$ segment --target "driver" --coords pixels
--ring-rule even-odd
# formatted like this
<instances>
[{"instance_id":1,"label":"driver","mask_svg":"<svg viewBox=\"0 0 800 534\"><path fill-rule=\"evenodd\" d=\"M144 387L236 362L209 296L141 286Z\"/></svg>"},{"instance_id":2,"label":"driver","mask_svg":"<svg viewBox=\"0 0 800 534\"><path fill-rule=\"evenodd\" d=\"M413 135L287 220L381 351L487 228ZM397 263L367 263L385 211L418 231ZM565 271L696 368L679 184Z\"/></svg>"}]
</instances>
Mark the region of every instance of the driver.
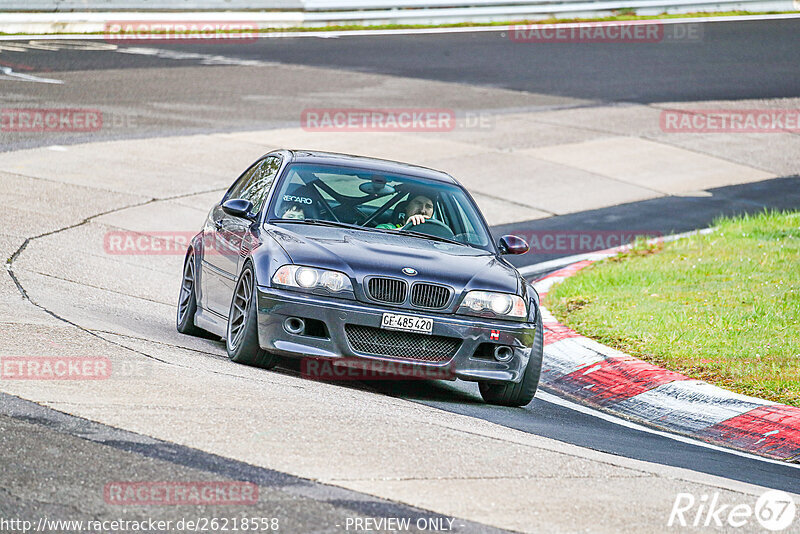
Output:
<instances>
[{"instance_id":1,"label":"driver","mask_svg":"<svg viewBox=\"0 0 800 534\"><path fill-rule=\"evenodd\" d=\"M377 225L376 228L391 229L400 228L408 224L413 226L424 223L425 221L433 216L433 203L432 199L424 195L420 194L411 198L406 207L406 217L405 221L398 224L393 224L389 223Z\"/></svg>"},{"instance_id":2,"label":"driver","mask_svg":"<svg viewBox=\"0 0 800 534\"><path fill-rule=\"evenodd\" d=\"M289 202L283 204L280 210L281 215L280 215L282 219L286 219L303 220L306 218L303 206L296 202Z\"/></svg>"}]
</instances>

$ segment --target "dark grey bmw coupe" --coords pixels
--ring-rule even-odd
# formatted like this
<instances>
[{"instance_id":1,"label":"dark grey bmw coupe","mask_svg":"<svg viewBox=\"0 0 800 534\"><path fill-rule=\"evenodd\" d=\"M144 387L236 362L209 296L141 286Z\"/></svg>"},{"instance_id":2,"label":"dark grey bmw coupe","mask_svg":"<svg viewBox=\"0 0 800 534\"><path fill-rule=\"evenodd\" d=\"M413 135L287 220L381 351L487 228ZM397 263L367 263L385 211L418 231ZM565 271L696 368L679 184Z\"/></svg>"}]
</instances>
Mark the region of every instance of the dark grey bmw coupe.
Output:
<instances>
[{"instance_id":1,"label":"dark grey bmw coupe","mask_svg":"<svg viewBox=\"0 0 800 534\"><path fill-rule=\"evenodd\" d=\"M338 368L352 368L377 363L392 371L401 368L419 371L415 376L477 381L485 402L520 407L529 403L537 390L542 361L543 333L537 292L502 255L525 253L529 246L517 236L504 236L495 243L473 199L455 179L443 172L396 162L331 153L280 150L266 154L241 175L209 213L202 231L193 238L186 254L177 314L177 328L181 333L197 335L209 332L225 339L228 355L234 361L271 369L281 356L300 358Z\"/></svg>"}]
</instances>

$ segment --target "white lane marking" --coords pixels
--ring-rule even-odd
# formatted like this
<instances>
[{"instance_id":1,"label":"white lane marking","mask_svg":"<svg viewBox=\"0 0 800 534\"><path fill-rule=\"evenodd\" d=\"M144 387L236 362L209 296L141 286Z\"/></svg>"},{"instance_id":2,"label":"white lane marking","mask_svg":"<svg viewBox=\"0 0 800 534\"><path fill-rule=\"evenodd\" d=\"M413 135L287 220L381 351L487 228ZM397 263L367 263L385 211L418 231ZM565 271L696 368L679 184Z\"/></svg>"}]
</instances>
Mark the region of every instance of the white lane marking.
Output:
<instances>
[{"instance_id":1,"label":"white lane marking","mask_svg":"<svg viewBox=\"0 0 800 534\"><path fill-rule=\"evenodd\" d=\"M11 44L0 45L0 54L4 51L11 52L26 52L28 49L27 44L23 43L13 43Z\"/></svg>"},{"instance_id":2,"label":"white lane marking","mask_svg":"<svg viewBox=\"0 0 800 534\"><path fill-rule=\"evenodd\" d=\"M61 42L58 40L49 40L45 41L39 40L36 40L20 45L26 48L35 50L52 51L68 50L81 51L113 51L118 48L117 44L94 42L79 43L69 42Z\"/></svg>"},{"instance_id":3,"label":"white lane marking","mask_svg":"<svg viewBox=\"0 0 800 534\"><path fill-rule=\"evenodd\" d=\"M534 287L539 294L545 293L549 292L552 286L556 285L562 282L566 277L562 276L552 276L543 279L534 283ZM520 271L524 278L525 275L520 269Z\"/></svg>"},{"instance_id":4,"label":"white lane marking","mask_svg":"<svg viewBox=\"0 0 800 534\"><path fill-rule=\"evenodd\" d=\"M43 51L58 51L63 50L86 51L112 51L118 48L115 44L96 42L92 41L88 42L82 42L64 41L57 39L53 39L43 40L40 38L31 40L27 43L15 42L8 44L0 44L0 53L5 52L16 52L23 53L30 50Z\"/></svg>"},{"instance_id":5,"label":"white lane marking","mask_svg":"<svg viewBox=\"0 0 800 534\"><path fill-rule=\"evenodd\" d=\"M398 29L333 31L312 31L290 32L278 30L271 32L264 32L261 38L291 38L304 37L327 38L354 36L378 36L401 35L462 33L495 32L507 32L521 25L459 27ZM645 23L649 21L656 21L663 24L715 23L720 22L757 21L791 19L800 18L800 13L705 17L673 19L644 19L629 22ZM105 38L104 34L31 34L27 35L0 35L0 41L61 39L66 40L101 40ZM583 25L594 23L563 23L564 28L579 28ZM183 20L192 20L193 13L182 13ZM252 39L252 35L248 34L238 37ZM226 39L230 38L226 33Z\"/></svg>"},{"instance_id":6,"label":"white lane marking","mask_svg":"<svg viewBox=\"0 0 800 534\"><path fill-rule=\"evenodd\" d=\"M140 47L136 46L120 47L112 44L91 42L77 43L54 41L33 41L26 43L0 44L0 52L9 51L23 53L29 50L46 51L74 50L81 51L115 51L119 53L138 55L153 56L163 59L184 60L196 60L205 65L267 66L276 64L257 60L244 59L219 55L177 51L148 47ZM22 78L31 76L16 73L10 75ZM50 83L64 83L58 81ZM47 80L45 77L40 80Z\"/></svg>"},{"instance_id":7,"label":"white lane marking","mask_svg":"<svg viewBox=\"0 0 800 534\"><path fill-rule=\"evenodd\" d=\"M46 147L46 148L53 151L64 152L68 150L66 147L59 145L53 145Z\"/></svg>"},{"instance_id":8,"label":"white lane marking","mask_svg":"<svg viewBox=\"0 0 800 534\"><path fill-rule=\"evenodd\" d=\"M7 79L15 81L21 81L42 83L55 84L63 84L64 82L60 80L40 77L32 75L15 72L9 67L0 66L0 79Z\"/></svg>"},{"instance_id":9,"label":"white lane marking","mask_svg":"<svg viewBox=\"0 0 800 534\"><path fill-rule=\"evenodd\" d=\"M658 430L611 415L561 398L541 390L536 392L536 397L543 401L575 411L596 418L631 429L648 433L683 443L730 454L754 460L800 469L800 464L791 463L764 457L741 451L718 446L685 436Z\"/></svg>"},{"instance_id":10,"label":"white lane marking","mask_svg":"<svg viewBox=\"0 0 800 534\"><path fill-rule=\"evenodd\" d=\"M197 60L204 65L224 65L247 66L271 66L276 64L257 60L239 59L239 58L217 55L176 51L146 47L123 47L116 50L119 53L137 55L154 56L162 59L185 60Z\"/></svg>"},{"instance_id":11,"label":"white lane marking","mask_svg":"<svg viewBox=\"0 0 800 534\"><path fill-rule=\"evenodd\" d=\"M518 270L522 275L527 277L539 273L552 270L556 270L576 262L585 260L598 261L607 257L607 255L599 252L580 254L538 263L527 266L520 267Z\"/></svg>"}]
</instances>

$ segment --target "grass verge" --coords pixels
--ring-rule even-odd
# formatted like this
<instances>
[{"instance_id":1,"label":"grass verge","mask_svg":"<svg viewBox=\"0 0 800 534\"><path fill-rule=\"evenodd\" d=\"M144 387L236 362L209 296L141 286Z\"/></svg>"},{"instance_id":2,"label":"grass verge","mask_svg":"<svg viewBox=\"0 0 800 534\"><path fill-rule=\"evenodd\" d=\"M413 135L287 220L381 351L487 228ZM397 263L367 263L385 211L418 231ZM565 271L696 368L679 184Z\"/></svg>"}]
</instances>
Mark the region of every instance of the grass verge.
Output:
<instances>
[{"instance_id":1,"label":"grass verge","mask_svg":"<svg viewBox=\"0 0 800 534\"><path fill-rule=\"evenodd\" d=\"M759 214L717 220L715 233L654 245L638 244L629 252L592 265L551 290L544 303L561 322L583 334L644 360L741 393L800 407L800 212L764 212Z\"/></svg>"}]
</instances>

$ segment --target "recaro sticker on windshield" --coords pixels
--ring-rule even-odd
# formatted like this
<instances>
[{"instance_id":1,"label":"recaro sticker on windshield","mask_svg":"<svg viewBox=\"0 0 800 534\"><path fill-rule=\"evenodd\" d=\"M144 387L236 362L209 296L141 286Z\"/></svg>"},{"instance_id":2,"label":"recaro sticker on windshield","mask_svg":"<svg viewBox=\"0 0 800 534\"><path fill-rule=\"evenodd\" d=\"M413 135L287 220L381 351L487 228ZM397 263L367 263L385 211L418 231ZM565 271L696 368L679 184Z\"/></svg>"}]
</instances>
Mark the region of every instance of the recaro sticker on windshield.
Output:
<instances>
[{"instance_id":1,"label":"recaro sticker on windshield","mask_svg":"<svg viewBox=\"0 0 800 534\"><path fill-rule=\"evenodd\" d=\"M287 202L293 202L307 204L312 204L312 199L305 197L301 197L289 195L284 195L283 200Z\"/></svg>"}]
</instances>

